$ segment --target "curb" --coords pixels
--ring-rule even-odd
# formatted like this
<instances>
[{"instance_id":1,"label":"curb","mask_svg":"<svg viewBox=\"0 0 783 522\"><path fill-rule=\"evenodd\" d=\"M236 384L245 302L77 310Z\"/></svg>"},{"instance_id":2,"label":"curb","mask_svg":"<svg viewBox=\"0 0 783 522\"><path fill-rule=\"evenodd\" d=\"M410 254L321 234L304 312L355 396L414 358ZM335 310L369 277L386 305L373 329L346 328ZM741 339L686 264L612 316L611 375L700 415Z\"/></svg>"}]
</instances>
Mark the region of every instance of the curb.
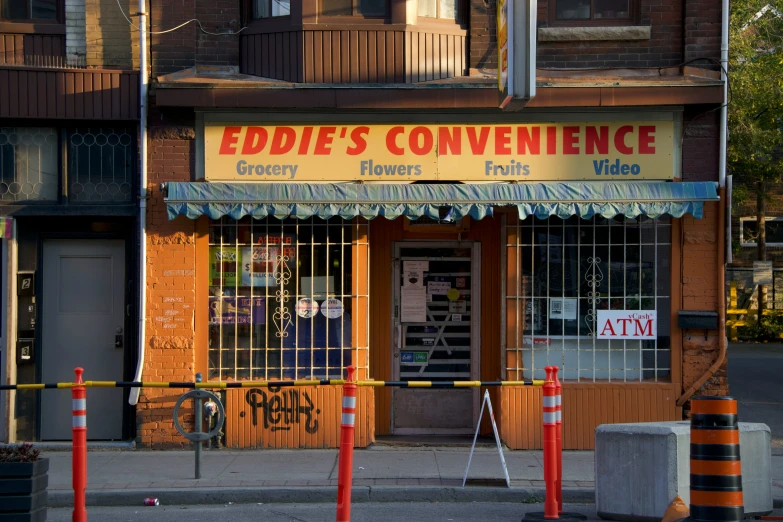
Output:
<instances>
[{"instance_id":1,"label":"curb","mask_svg":"<svg viewBox=\"0 0 783 522\"><path fill-rule=\"evenodd\" d=\"M336 502L336 487L316 487L305 486L280 488L223 488L219 489L197 488L97 490L86 492L86 506L142 506L144 499L149 497L158 498L162 505L191 505L241 503L330 503ZM545 488L470 487L416 486L361 486L352 488L352 503L379 502L387 503L402 502L496 502L541 503L545 497ZM563 492L563 502L593 504L595 500L594 490L586 488L565 488ZM48 492L48 505L53 508L73 506L73 491L58 490Z\"/></svg>"}]
</instances>

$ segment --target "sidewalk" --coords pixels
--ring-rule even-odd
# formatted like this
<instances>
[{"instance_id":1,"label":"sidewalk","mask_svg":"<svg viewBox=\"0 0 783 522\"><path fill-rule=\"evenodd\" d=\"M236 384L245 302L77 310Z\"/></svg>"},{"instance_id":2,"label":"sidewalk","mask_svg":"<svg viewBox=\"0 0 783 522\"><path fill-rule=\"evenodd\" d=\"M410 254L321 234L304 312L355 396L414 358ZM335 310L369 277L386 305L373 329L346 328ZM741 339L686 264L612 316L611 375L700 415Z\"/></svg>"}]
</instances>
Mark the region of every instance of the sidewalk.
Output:
<instances>
[{"instance_id":1,"label":"sidewalk","mask_svg":"<svg viewBox=\"0 0 783 522\"><path fill-rule=\"evenodd\" d=\"M156 497L165 505L241 502L330 502L335 500L337 480L337 450L300 450L206 450L202 451L201 480L194 480L194 451L89 451L87 505L141 505L145 497ZM544 499L543 460L542 451L504 451L512 488L506 487L496 447L477 447L473 457L466 487L462 489L462 481L469 454L469 447L437 447L405 448L376 445L368 449L357 449L354 454L353 477L353 501L438 501L533 502ZM590 451L566 451L563 456L563 497L565 502L594 503L594 453ZM71 452L44 450L42 455L50 459L49 482L50 507L72 506ZM773 496L777 505L783 506L783 455L772 455Z\"/></svg>"}]
</instances>

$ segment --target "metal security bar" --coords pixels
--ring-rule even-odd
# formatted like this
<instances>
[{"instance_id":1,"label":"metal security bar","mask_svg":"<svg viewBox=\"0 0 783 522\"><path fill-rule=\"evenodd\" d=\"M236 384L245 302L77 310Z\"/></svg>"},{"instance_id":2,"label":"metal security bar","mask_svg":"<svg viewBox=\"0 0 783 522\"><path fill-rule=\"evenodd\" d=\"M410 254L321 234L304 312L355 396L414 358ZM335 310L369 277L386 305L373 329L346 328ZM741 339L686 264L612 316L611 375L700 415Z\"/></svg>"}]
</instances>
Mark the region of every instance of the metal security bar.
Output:
<instances>
[{"instance_id":1,"label":"metal security bar","mask_svg":"<svg viewBox=\"0 0 783 522\"><path fill-rule=\"evenodd\" d=\"M353 364L366 376L367 365L369 228L366 221L323 220L314 218L304 220L267 218L262 220L223 218L210 224L209 244L210 272L209 378L225 380L256 380L341 378L345 367Z\"/></svg>"},{"instance_id":2,"label":"metal security bar","mask_svg":"<svg viewBox=\"0 0 783 522\"><path fill-rule=\"evenodd\" d=\"M39 127L0 127L0 201L29 201L40 200L57 201L59 174L58 136L55 128Z\"/></svg>"},{"instance_id":3,"label":"metal security bar","mask_svg":"<svg viewBox=\"0 0 783 522\"><path fill-rule=\"evenodd\" d=\"M670 340L671 224L668 216L655 219L618 216L612 219L600 217L584 220L574 216L565 220L554 217L544 220L529 218L521 222L514 216L507 216L505 230L507 241L506 318L506 379L544 378L544 366L558 365L565 380L597 382L622 382L639 381L666 382L670 380ZM658 331L656 340L605 340L596 338L596 322L598 310L657 310Z\"/></svg>"}]
</instances>

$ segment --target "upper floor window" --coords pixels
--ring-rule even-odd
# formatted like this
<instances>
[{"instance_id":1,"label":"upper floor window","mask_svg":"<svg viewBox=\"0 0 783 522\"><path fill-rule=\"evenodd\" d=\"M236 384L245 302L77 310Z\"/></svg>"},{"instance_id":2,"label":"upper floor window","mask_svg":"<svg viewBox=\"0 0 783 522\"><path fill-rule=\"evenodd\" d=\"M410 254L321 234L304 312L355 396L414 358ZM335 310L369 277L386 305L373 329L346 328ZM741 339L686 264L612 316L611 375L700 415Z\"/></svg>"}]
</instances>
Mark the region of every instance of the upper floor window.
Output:
<instances>
[{"instance_id":1,"label":"upper floor window","mask_svg":"<svg viewBox=\"0 0 783 522\"><path fill-rule=\"evenodd\" d=\"M0 0L0 19L10 21L20 22L25 21L57 21L58 17L58 0Z\"/></svg>"},{"instance_id":2,"label":"upper floor window","mask_svg":"<svg viewBox=\"0 0 783 522\"><path fill-rule=\"evenodd\" d=\"M451 20L456 20L458 16L458 0L418 0L418 16L420 17L437 18Z\"/></svg>"},{"instance_id":3,"label":"upper floor window","mask_svg":"<svg viewBox=\"0 0 783 522\"><path fill-rule=\"evenodd\" d=\"M783 217L775 217L767 216L765 222L765 230L766 234L765 241L766 245L772 247L778 247L783 246ZM757 246L758 242L759 232L757 219L754 215L753 217L740 217L740 241L743 246Z\"/></svg>"},{"instance_id":4,"label":"upper floor window","mask_svg":"<svg viewBox=\"0 0 783 522\"><path fill-rule=\"evenodd\" d=\"M550 23L554 25L604 25L627 24L635 23L638 0L549 0Z\"/></svg>"},{"instance_id":5,"label":"upper floor window","mask_svg":"<svg viewBox=\"0 0 783 522\"><path fill-rule=\"evenodd\" d=\"M384 17L387 13L387 0L321 0L320 5L320 14L323 16L353 16Z\"/></svg>"},{"instance_id":6,"label":"upper floor window","mask_svg":"<svg viewBox=\"0 0 783 522\"><path fill-rule=\"evenodd\" d=\"M290 0L251 0L250 10L252 19L264 19L274 17L290 16Z\"/></svg>"}]
</instances>

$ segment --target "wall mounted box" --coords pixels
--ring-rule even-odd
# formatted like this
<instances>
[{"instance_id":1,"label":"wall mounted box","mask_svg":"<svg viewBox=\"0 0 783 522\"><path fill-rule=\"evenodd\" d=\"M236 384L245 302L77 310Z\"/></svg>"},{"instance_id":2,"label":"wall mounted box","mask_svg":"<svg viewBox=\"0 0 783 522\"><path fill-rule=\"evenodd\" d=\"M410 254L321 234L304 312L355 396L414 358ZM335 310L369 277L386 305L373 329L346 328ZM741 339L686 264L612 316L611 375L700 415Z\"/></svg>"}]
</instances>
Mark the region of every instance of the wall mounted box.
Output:
<instances>
[{"instance_id":1,"label":"wall mounted box","mask_svg":"<svg viewBox=\"0 0 783 522\"><path fill-rule=\"evenodd\" d=\"M717 312L711 311L678 311L678 327L681 329L690 329L713 330L718 328L718 316Z\"/></svg>"}]
</instances>

